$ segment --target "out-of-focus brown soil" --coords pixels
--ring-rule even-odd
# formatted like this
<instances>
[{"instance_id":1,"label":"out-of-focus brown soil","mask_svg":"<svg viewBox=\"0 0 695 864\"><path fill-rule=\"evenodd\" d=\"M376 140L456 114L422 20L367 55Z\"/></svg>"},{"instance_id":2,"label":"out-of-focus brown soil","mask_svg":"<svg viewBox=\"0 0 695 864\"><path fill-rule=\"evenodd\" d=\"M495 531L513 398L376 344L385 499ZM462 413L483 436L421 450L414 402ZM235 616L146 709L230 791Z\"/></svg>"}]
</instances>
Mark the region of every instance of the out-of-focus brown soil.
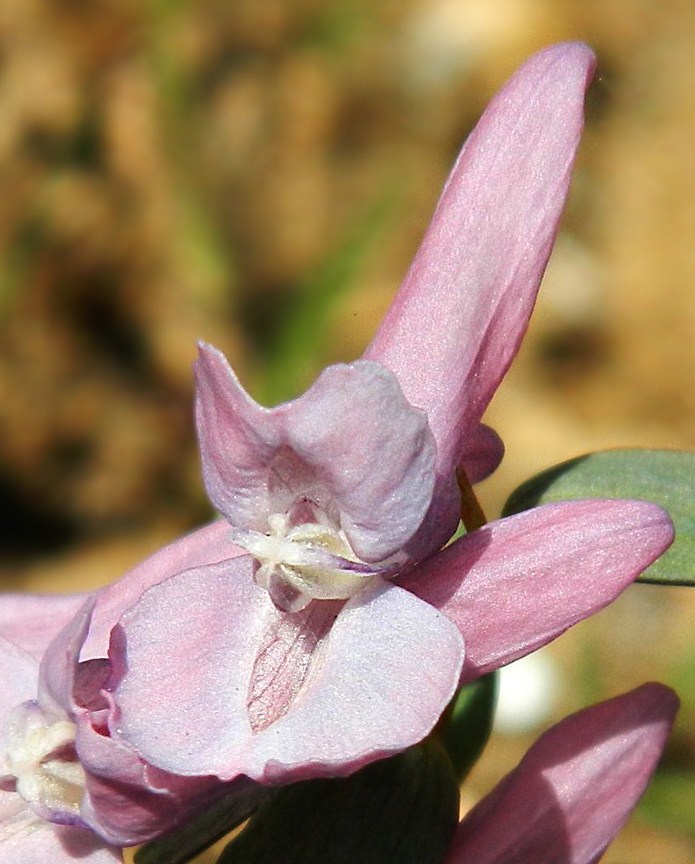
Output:
<instances>
[{"instance_id":1,"label":"out-of-focus brown soil","mask_svg":"<svg viewBox=\"0 0 695 864\"><path fill-rule=\"evenodd\" d=\"M495 515L511 487L541 467L588 450L620 445L695 448L695 171L691 154L695 137L695 7L686 0L575 4L572 0L416 0L401 3L336 0L201 0L196 4L6 0L0 7L0 495L0 577L4 589L69 590L105 583L155 547L211 515L200 483L192 424L190 367L199 337L222 347L247 383L262 377L263 357L307 281L383 196L394 199L355 286L334 309L317 365L359 355L408 266L455 153L491 94L529 52L559 39L585 39L599 52L600 76L589 101L587 131L562 234L525 347L488 415L507 441L508 459L481 491L487 511ZM673 669L658 651L692 656L693 599L684 592L651 592L647 601L622 603L558 652L574 664L589 639L604 662L606 694ZM695 862L695 846L684 837L657 833L642 823L606 856L606 862ZM692 699L679 739L693 763ZM650 651L640 651L639 615L651 616Z\"/></svg>"}]
</instances>

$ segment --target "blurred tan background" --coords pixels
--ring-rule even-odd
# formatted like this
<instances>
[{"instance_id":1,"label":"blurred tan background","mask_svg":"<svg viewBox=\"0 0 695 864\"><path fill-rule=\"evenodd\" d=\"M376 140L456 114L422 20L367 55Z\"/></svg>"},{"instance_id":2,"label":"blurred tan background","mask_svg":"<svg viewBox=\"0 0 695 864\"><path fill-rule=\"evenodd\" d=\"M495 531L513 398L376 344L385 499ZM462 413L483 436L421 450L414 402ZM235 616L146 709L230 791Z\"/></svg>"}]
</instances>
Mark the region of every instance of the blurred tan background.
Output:
<instances>
[{"instance_id":1,"label":"blurred tan background","mask_svg":"<svg viewBox=\"0 0 695 864\"><path fill-rule=\"evenodd\" d=\"M487 415L506 440L508 458L480 493L492 518L516 483L549 464L589 450L620 445L695 449L695 6L688 0L399 0L137 0L5 0L0 6L0 490L2 497L0 576L3 589L72 590L109 582L158 545L211 516L199 479L191 415L191 364L199 337L222 347L256 397L273 400L294 395L327 362L355 358L367 343L413 255L455 154L490 96L528 54L552 41L580 38L598 51L600 76L590 95L586 133L563 229L523 353ZM633 588L612 609L562 639L553 650L565 672L557 713L657 676L680 687L685 706L667 761L673 781L608 854L608 863L695 862L695 790L691 773L695 757L695 600L685 590ZM527 745L528 738L506 736L472 787L473 798Z\"/></svg>"}]
</instances>

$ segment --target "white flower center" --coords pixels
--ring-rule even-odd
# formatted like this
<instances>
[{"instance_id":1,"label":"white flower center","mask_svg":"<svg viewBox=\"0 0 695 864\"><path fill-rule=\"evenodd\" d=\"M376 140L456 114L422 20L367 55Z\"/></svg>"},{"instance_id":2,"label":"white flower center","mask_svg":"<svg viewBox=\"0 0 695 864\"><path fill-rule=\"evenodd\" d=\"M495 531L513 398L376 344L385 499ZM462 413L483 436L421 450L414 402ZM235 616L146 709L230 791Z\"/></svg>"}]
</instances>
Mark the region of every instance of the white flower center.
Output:
<instances>
[{"instance_id":1,"label":"white flower center","mask_svg":"<svg viewBox=\"0 0 695 864\"><path fill-rule=\"evenodd\" d=\"M85 773L75 754L74 747L76 727L70 720L49 718L36 702L26 702L14 709L10 714L7 740L6 765L10 773L16 780L16 789L32 810L47 820L59 823L72 823L79 821L80 807L84 791Z\"/></svg>"},{"instance_id":2,"label":"white flower center","mask_svg":"<svg viewBox=\"0 0 695 864\"><path fill-rule=\"evenodd\" d=\"M267 589L275 602L287 611L298 611L314 599L347 599L363 588L380 569L366 564L355 555L343 531L334 527L319 513L321 521L301 523L291 527L288 514L273 514L268 518L269 532L265 534L253 531L234 531L233 539L247 550L261 564L254 575L258 584ZM278 581L289 591L278 590Z\"/></svg>"}]
</instances>

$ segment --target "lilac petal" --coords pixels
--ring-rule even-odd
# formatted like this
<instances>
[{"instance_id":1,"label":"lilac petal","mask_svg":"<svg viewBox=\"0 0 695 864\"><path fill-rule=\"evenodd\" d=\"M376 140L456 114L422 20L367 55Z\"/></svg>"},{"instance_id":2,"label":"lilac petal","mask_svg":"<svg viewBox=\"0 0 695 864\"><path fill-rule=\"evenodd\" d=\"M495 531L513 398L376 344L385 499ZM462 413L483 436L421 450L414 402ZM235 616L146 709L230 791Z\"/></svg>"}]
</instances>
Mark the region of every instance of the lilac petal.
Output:
<instances>
[{"instance_id":1,"label":"lilac petal","mask_svg":"<svg viewBox=\"0 0 695 864\"><path fill-rule=\"evenodd\" d=\"M196 382L195 409L204 483L211 501L233 526L266 531L265 518L269 511L269 492L267 478L269 466L281 443L277 419L269 410L257 404L245 391L222 353L210 345L199 343L199 356L194 366Z\"/></svg>"},{"instance_id":2,"label":"lilac petal","mask_svg":"<svg viewBox=\"0 0 695 864\"><path fill-rule=\"evenodd\" d=\"M88 594L60 595L38 595L23 593L12 593L0 595L0 636L20 647L39 660L48 645L84 602Z\"/></svg>"},{"instance_id":3,"label":"lilac petal","mask_svg":"<svg viewBox=\"0 0 695 864\"><path fill-rule=\"evenodd\" d=\"M222 354L212 347L201 344L196 369L196 412L204 479L210 499L234 527L265 532L270 514L289 512L295 503L307 498L325 511L345 532L357 555L367 561L378 561L391 555L414 534L429 507L433 483L434 446L424 414L408 405L393 374L378 364L364 362L327 368L309 390L299 398L269 411L254 403L242 388Z\"/></svg>"},{"instance_id":4,"label":"lilac petal","mask_svg":"<svg viewBox=\"0 0 695 864\"><path fill-rule=\"evenodd\" d=\"M85 794L81 807L81 815L87 824L101 836L115 845L130 846L145 842L176 826L219 794L222 785L212 778L186 778L176 777L148 766L127 746L94 729L86 716L82 716L79 723L76 746L83 766L87 772Z\"/></svg>"},{"instance_id":5,"label":"lilac petal","mask_svg":"<svg viewBox=\"0 0 695 864\"><path fill-rule=\"evenodd\" d=\"M327 367L305 395L277 410L285 415L288 441L293 450L315 473L325 487L323 505L329 514L338 519L356 554L364 560L373 562L385 559L411 538L422 521L431 501L434 479L435 446L424 413L413 409L403 396L397 380L390 371L375 363L360 361L349 365Z\"/></svg>"},{"instance_id":6,"label":"lilac petal","mask_svg":"<svg viewBox=\"0 0 695 864\"><path fill-rule=\"evenodd\" d=\"M89 629L92 613L97 595L91 595L48 647L40 663L38 694L38 701L44 711L62 716L66 714L73 717L77 709L73 695L78 659Z\"/></svg>"},{"instance_id":7,"label":"lilac petal","mask_svg":"<svg viewBox=\"0 0 695 864\"><path fill-rule=\"evenodd\" d=\"M655 505L640 501L585 500L549 504L490 524L460 539L398 581L455 622L466 638L466 657L462 680L469 681L530 652L553 639L569 627L607 605L671 544L674 530L666 513Z\"/></svg>"},{"instance_id":8,"label":"lilac petal","mask_svg":"<svg viewBox=\"0 0 695 864\"><path fill-rule=\"evenodd\" d=\"M409 402L425 410L438 447L438 473L447 478L461 462L474 479L493 471L496 463L468 465L472 452L481 450L480 418L517 350L527 324L550 251L569 186L571 168L582 127L583 95L596 63L590 49L578 43L566 43L539 52L522 67L492 101L462 151L445 188L431 224L407 276L365 357L382 363L395 373Z\"/></svg>"},{"instance_id":9,"label":"lilac petal","mask_svg":"<svg viewBox=\"0 0 695 864\"><path fill-rule=\"evenodd\" d=\"M481 422L471 433L470 437L466 442L466 447L462 466L470 483L476 483L486 478L500 463L504 455L504 444L496 431Z\"/></svg>"},{"instance_id":10,"label":"lilac petal","mask_svg":"<svg viewBox=\"0 0 695 864\"><path fill-rule=\"evenodd\" d=\"M535 743L517 767L481 802L460 823L446 864L527 864L594 864L623 825L642 794L659 759L676 713L678 701L674 693L663 685L647 684L626 694L583 710L561 721Z\"/></svg>"},{"instance_id":11,"label":"lilac petal","mask_svg":"<svg viewBox=\"0 0 695 864\"><path fill-rule=\"evenodd\" d=\"M39 665L36 659L18 647L0 637L0 780L7 772L5 757L7 746L7 716L18 705L36 697L39 674Z\"/></svg>"},{"instance_id":12,"label":"lilac petal","mask_svg":"<svg viewBox=\"0 0 695 864\"><path fill-rule=\"evenodd\" d=\"M110 631L120 618L124 611L135 603L146 589L177 573L194 567L211 564L247 553L232 542L228 523L224 520L217 520L211 524L185 535L151 555L118 580L99 592L90 627L90 631L82 651L81 659L98 658L107 656Z\"/></svg>"},{"instance_id":13,"label":"lilac petal","mask_svg":"<svg viewBox=\"0 0 695 864\"><path fill-rule=\"evenodd\" d=\"M242 773L262 782L346 773L390 752L396 752L422 739L431 729L454 692L462 660L461 636L443 616L402 590L378 581L344 605L319 602L295 616L279 613L253 579L253 563L247 558L183 574L153 588L122 620L125 657L113 698L118 712L117 733L150 762L166 770L184 774L215 774L226 780ZM310 628L305 616L316 614L319 626ZM337 619L326 633L338 608Z\"/></svg>"},{"instance_id":14,"label":"lilac petal","mask_svg":"<svg viewBox=\"0 0 695 864\"><path fill-rule=\"evenodd\" d=\"M75 827L52 824L38 818L27 809L18 812L12 817L5 816L6 808L0 805L0 860L14 864L73 864L112 864L123 860L121 851L106 844L91 831ZM19 796L11 793L0 793L0 796L11 795L20 801Z\"/></svg>"}]
</instances>

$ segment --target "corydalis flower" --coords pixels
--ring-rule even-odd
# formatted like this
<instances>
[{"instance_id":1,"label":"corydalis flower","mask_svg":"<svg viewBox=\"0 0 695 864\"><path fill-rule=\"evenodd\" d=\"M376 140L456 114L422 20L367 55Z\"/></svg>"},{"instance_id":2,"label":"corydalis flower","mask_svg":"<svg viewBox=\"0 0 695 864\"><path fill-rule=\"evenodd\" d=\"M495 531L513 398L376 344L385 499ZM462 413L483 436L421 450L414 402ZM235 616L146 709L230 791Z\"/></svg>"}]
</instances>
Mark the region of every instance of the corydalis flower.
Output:
<instances>
[{"instance_id":1,"label":"corydalis flower","mask_svg":"<svg viewBox=\"0 0 695 864\"><path fill-rule=\"evenodd\" d=\"M212 779L191 780L174 777L145 764L132 749L110 737L105 721L108 707L100 692L111 670L106 656L78 660L89 630L96 598L31 598L26 602L12 596L3 598L3 613L10 607L26 616L15 620L12 627L20 641L40 655L40 659L0 636L0 858L21 862L84 860L96 864L122 859L119 847L138 844L167 830L224 792L232 798L250 785L243 781L225 790ZM55 637L43 648L35 626L51 609L60 617L78 600L81 605ZM106 620L115 610L109 608L117 599L106 588L101 618ZM124 580L125 594L141 580L143 573L137 569ZM162 552L146 570L150 579L162 572ZM104 632L94 631L95 648L100 642L105 655ZM206 552L212 551L208 530Z\"/></svg>"},{"instance_id":2,"label":"corydalis flower","mask_svg":"<svg viewBox=\"0 0 695 864\"><path fill-rule=\"evenodd\" d=\"M565 719L541 736L511 773L465 817L458 827L446 864L555 864L595 864L621 828L644 791L661 755L678 707L678 699L671 690L659 684L647 684L626 694L583 710Z\"/></svg>"},{"instance_id":3,"label":"corydalis flower","mask_svg":"<svg viewBox=\"0 0 695 864\"><path fill-rule=\"evenodd\" d=\"M2 679L0 711L0 848L3 859L21 862L47 861L64 862L82 860L91 864L101 864L122 860L119 850L92 831L82 815L82 804L86 794L87 774L77 754L75 718L63 702L64 690L54 691L56 663L45 662L40 666L37 660L13 644L0 639L0 672Z\"/></svg>"},{"instance_id":4,"label":"corydalis flower","mask_svg":"<svg viewBox=\"0 0 695 864\"><path fill-rule=\"evenodd\" d=\"M152 764L174 773L278 781L344 773L421 740L430 730L460 683L535 649L611 600L671 542L672 530L664 511L643 502L594 501L551 505L492 524L438 551L452 534L460 518L456 471L461 465L473 481L492 471L500 458L499 439L481 424L482 412L520 343L554 236L582 123L583 93L595 61L587 47L569 43L532 57L495 99L463 149L411 271L364 360L327 369L301 398L268 410L250 399L220 353L204 345L197 366L197 417L206 489L246 553L230 561L190 569L151 588L123 618L114 636L111 729Z\"/></svg>"}]
</instances>

